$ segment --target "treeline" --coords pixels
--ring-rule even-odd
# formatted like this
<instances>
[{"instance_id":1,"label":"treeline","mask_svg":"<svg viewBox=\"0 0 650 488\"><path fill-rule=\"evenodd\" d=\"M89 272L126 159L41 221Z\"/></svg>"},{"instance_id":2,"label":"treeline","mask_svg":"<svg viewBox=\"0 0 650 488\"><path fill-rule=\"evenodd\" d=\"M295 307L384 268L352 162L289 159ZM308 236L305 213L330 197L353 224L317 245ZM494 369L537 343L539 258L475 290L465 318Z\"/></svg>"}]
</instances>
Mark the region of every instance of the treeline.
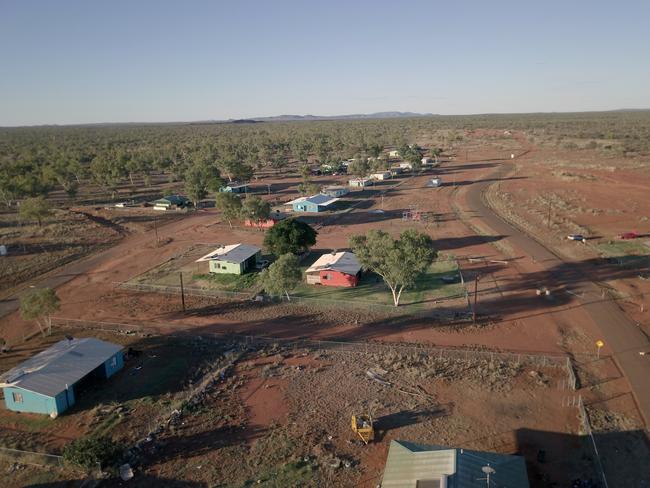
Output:
<instances>
[{"instance_id":1,"label":"treeline","mask_svg":"<svg viewBox=\"0 0 650 488\"><path fill-rule=\"evenodd\" d=\"M600 139L616 140L627 151L650 152L650 111L592 113L459 116L439 116L408 119L395 119L259 123L253 124L188 124L112 125L16 128L0 128L0 203L8 205L28 197L43 196L55 188L62 189L73 199L83 183L96 184L108 194L114 194L119 186L129 182L134 186L136 178L149 184L155 174L165 174L173 181L183 182L189 197L197 201L227 181L249 181L254 173L266 169L280 170L292 161L328 164L351 158L376 157L389 147L404 147L426 137L437 147L446 147L463 138L464 131L478 129L523 130L535 135L550 135L556 138Z\"/></svg>"}]
</instances>

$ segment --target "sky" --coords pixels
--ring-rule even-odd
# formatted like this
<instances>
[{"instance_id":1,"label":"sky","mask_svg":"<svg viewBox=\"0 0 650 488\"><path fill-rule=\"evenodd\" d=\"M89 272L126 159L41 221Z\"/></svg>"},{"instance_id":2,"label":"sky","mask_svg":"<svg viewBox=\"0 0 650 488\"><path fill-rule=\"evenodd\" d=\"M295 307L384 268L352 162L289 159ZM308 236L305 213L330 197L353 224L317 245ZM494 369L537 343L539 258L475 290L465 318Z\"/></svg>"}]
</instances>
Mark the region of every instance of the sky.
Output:
<instances>
[{"instance_id":1,"label":"sky","mask_svg":"<svg viewBox=\"0 0 650 488\"><path fill-rule=\"evenodd\" d=\"M650 3L646 0L481 1L313 0L185 0L181 1L151 0L0 0L0 126L118 122L152 122L213 120L285 114L329 115L386 111L406 111L448 114L581 111L650 107Z\"/></svg>"}]
</instances>

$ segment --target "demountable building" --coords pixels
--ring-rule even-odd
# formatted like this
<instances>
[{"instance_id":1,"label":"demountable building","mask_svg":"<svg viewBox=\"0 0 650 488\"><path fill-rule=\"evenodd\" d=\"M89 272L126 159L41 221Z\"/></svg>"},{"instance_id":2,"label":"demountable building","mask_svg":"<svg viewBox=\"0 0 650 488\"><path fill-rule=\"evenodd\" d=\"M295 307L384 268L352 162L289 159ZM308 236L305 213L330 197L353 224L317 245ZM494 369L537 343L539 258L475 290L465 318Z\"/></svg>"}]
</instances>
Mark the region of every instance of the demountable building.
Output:
<instances>
[{"instance_id":1,"label":"demountable building","mask_svg":"<svg viewBox=\"0 0 650 488\"><path fill-rule=\"evenodd\" d=\"M252 245L238 243L230 245L222 246L200 258L195 262L209 262L209 270L211 273L224 274L242 274L254 268L261 259L261 249Z\"/></svg>"},{"instance_id":2,"label":"demountable building","mask_svg":"<svg viewBox=\"0 0 650 488\"><path fill-rule=\"evenodd\" d=\"M326 211L328 206L338 201L338 198L323 194L319 194L308 197L300 197L291 201L286 203L285 205L291 205L294 212L305 212L316 213Z\"/></svg>"}]
</instances>

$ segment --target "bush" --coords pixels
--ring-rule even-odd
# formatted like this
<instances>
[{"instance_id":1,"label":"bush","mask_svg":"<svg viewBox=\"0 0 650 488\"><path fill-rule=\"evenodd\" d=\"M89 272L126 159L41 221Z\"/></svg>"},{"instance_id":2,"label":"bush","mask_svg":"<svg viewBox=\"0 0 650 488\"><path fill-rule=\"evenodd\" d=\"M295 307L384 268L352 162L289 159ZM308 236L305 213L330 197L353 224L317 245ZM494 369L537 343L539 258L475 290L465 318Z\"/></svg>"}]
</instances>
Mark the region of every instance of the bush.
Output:
<instances>
[{"instance_id":1,"label":"bush","mask_svg":"<svg viewBox=\"0 0 650 488\"><path fill-rule=\"evenodd\" d=\"M124 448L121 444L115 442L110 438L93 436L74 440L64 447L63 457L65 461L76 465L86 469L92 469L98 464L102 467L112 466L116 465L120 462Z\"/></svg>"}]
</instances>

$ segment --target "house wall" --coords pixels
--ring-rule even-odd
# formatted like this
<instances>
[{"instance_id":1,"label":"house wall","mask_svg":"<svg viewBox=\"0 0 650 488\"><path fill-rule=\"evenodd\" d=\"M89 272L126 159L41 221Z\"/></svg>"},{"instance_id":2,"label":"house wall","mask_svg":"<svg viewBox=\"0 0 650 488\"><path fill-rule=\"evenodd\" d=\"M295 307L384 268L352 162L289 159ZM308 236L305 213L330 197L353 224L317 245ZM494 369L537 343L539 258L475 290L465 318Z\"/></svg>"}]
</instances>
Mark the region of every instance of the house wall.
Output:
<instances>
[{"instance_id":1,"label":"house wall","mask_svg":"<svg viewBox=\"0 0 650 488\"><path fill-rule=\"evenodd\" d=\"M338 271L325 270L320 272L320 284L325 286L346 287L355 287L358 282L358 276L346 274Z\"/></svg>"},{"instance_id":2,"label":"house wall","mask_svg":"<svg viewBox=\"0 0 650 488\"><path fill-rule=\"evenodd\" d=\"M228 274L243 274L243 269L242 264L238 263L234 263L216 260L209 260L209 269L211 273Z\"/></svg>"},{"instance_id":3,"label":"house wall","mask_svg":"<svg viewBox=\"0 0 650 488\"><path fill-rule=\"evenodd\" d=\"M306 273L306 283L309 284L320 284L321 280L320 273Z\"/></svg>"},{"instance_id":4,"label":"house wall","mask_svg":"<svg viewBox=\"0 0 650 488\"><path fill-rule=\"evenodd\" d=\"M319 212L319 206L316 204L310 202L304 201L302 202L297 202L293 204L293 210L297 212Z\"/></svg>"},{"instance_id":5,"label":"house wall","mask_svg":"<svg viewBox=\"0 0 650 488\"><path fill-rule=\"evenodd\" d=\"M104 362L104 366L106 378L108 378L114 374L122 368L124 364L123 353L122 351L119 351L106 361Z\"/></svg>"},{"instance_id":6,"label":"house wall","mask_svg":"<svg viewBox=\"0 0 650 488\"><path fill-rule=\"evenodd\" d=\"M249 219L248 219L244 221L244 225L248 227L267 228L273 227L278 221L273 219L270 219L258 221L253 221Z\"/></svg>"},{"instance_id":7,"label":"house wall","mask_svg":"<svg viewBox=\"0 0 650 488\"><path fill-rule=\"evenodd\" d=\"M3 392L7 409L19 412L26 412L46 414L56 413L60 413L56 398L29 391L16 387L4 387ZM22 396L22 402L18 402L14 401L14 393ZM59 400L60 406L64 405L65 392L62 392L64 396ZM66 409L64 407L61 412Z\"/></svg>"}]
</instances>

